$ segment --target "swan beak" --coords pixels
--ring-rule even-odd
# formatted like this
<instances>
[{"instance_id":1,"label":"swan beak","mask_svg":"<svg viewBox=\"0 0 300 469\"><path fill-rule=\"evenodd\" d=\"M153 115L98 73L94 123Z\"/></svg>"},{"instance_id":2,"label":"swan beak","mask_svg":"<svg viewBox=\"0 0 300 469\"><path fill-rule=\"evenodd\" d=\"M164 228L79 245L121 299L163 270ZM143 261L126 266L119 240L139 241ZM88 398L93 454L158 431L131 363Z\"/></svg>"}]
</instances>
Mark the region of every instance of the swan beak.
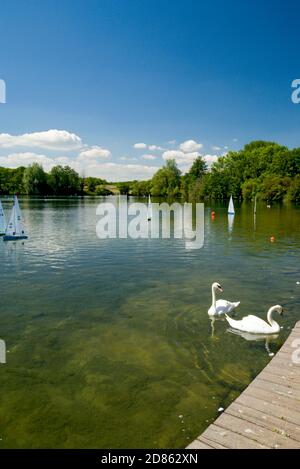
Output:
<instances>
[{"instance_id":1,"label":"swan beak","mask_svg":"<svg viewBox=\"0 0 300 469\"><path fill-rule=\"evenodd\" d=\"M220 286L219 291L222 292L223 292L223 290Z\"/></svg>"}]
</instances>

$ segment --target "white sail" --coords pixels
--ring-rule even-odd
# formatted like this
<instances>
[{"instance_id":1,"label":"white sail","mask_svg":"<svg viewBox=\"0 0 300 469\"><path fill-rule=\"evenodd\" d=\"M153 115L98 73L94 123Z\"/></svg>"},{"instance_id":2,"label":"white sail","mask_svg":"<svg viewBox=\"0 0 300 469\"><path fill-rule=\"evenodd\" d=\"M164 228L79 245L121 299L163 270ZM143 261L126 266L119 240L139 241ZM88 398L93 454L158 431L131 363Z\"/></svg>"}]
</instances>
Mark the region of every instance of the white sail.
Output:
<instances>
[{"instance_id":1,"label":"white sail","mask_svg":"<svg viewBox=\"0 0 300 469\"><path fill-rule=\"evenodd\" d=\"M14 198L14 203L10 217L9 222L7 226L5 234L6 236L15 237L26 237L26 235L24 225L22 219L19 205L18 200L16 195Z\"/></svg>"},{"instance_id":2,"label":"white sail","mask_svg":"<svg viewBox=\"0 0 300 469\"><path fill-rule=\"evenodd\" d=\"M148 208L147 213L148 220L151 220L152 218L152 207L151 198L149 194L148 204Z\"/></svg>"},{"instance_id":3,"label":"white sail","mask_svg":"<svg viewBox=\"0 0 300 469\"><path fill-rule=\"evenodd\" d=\"M6 229L6 220L5 213L4 213L1 201L0 202L0 235L4 234Z\"/></svg>"},{"instance_id":4,"label":"white sail","mask_svg":"<svg viewBox=\"0 0 300 469\"><path fill-rule=\"evenodd\" d=\"M16 228L16 216L15 205L14 205L11 212L9 221L5 232L6 236L15 236Z\"/></svg>"},{"instance_id":5,"label":"white sail","mask_svg":"<svg viewBox=\"0 0 300 469\"><path fill-rule=\"evenodd\" d=\"M233 201L232 195L231 195L228 208L228 214L235 214L235 211Z\"/></svg>"}]
</instances>

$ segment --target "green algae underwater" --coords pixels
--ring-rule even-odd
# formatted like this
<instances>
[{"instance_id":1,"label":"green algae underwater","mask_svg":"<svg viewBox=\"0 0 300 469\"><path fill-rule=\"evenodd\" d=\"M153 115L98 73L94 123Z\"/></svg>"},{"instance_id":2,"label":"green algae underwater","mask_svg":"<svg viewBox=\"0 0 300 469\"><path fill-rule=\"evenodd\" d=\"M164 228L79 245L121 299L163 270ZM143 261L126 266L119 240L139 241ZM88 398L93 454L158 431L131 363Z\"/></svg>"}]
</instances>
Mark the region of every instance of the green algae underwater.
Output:
<instances>
[{"instance_id":1,"label":"green algae underwater","mask_svg":"<svg viewBox=\"0 0 300 469\"><path fill-rule=\"evenodd\" d=\"M203 249L187 250L181 239L158 240L98 239L94 230L97 222L96 207L102 198L38 199L22 198L20 203L30 236L27 242L0 243L1 286L0 337L7 345L7 363L0 365L0 448L183 448L215 419L221 406L226 408L270 360L269 351L276 352L300 316L300 267L299 258L300 236L300 209L289 205L267 207L259 204L254 225L252 204L243 204L237 208L233 226L228 226L226 205L205 206L205 240ZM265 318L268 307L278 303L284 306L286 313L279 321L283 328L278 338L271 341L267 350L265 340L250 341L231 333L223 318L212 323L207 314L211 301L211 284L214 280L220 282L224 289L223 298L242 301L236 315L255 314ZM10 202L4 200L4 208L8 214ZM217 213L213 221L209 215L212 209ZM270 244L270 236L275 236L275 242Z\"/></svg>"}]
</instances>

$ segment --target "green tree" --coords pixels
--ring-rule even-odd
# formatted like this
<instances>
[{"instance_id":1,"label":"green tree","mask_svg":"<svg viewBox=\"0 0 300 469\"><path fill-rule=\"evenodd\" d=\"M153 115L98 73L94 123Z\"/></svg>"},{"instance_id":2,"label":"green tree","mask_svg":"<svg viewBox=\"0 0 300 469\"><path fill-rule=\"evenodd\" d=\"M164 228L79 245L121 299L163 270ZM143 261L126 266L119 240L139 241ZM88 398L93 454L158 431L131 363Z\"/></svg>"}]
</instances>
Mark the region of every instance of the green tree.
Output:
<instances>
[{"instance_id":1,"label":"green tree","mask_svg":"<svg viewBox=\"0 0 300 469\"><path fill-rule=\"evenodd\" d=\"M23 183L23 175L26 167L21 167L14 169L0 167L0 194L9 194L22 193L24 192Z\"/></svg>"},{"instance_id":2,"label":"green tree","mask_svg":"<svg viewBox=\"0 0 300 469\"><path fill-rule=\"evenodd\" d=\"M128 195L130 193L131 189L131 183L129 182L119 182L121 183L116 183L116 185L119 190L121 195Z\"/></svg>"},{"instance_id":3,"label":"green tree","mask_svg":"<svg viewBox=\"0 0 300 469\"><path fill-rule=\"evenodd\" d=\"M289 189L287 195L288 200L289 200L296 203L300 203L300 174L297 174L292 181Z\"/></svg>"},{"instance_id":4,"label":"green tree","mask_svg":"<svg viewBox=\"0 0 300 469\"><path fill-rule=\"evenodd\" d=\"M195 180L202 178L204 174L205 174L207 170L207 166L205 161L202 156L199 155L194 161L189 171L188 172L190 179Z\"/></svg>"},{"instance_id":5,"label":"green tree","mask_svg":"<svg viewBox=\"0 0 300 469\"><path fill-rule=\"evenodd\" d=\"M47 191L47 178L42 166L37 163L33 163L32 165L28 166L25 170L23 174L23 183L24 189L26 194L33 195L44 195Z\"/></svg>"},{"instance_id":6,"label":"green tree","mask_svg":"<svg viewBox=\"0 0 300 469\"><path fill-rule=\"evenodd\" d=\"M77 195L80 191L80 179L78 173L74 170L68 166L61 167L63 166L58 165L53 167L49 175L48 179L48 183L54 195Z\"/></svg>"},{"instance_id":7,"label":"green tree","mask_svg":"<svg viewBox=\"0 0 300 469\"><path fill-rule=\"evenodd\" d=\"M181 173L176 164L175 160L169 159L166 163L164 167L158 170L155 174L152 179L152 186L151 193L155 196L159 196L174 197L180 194L181 179L180 178Z\"/></svg>"},{"instance_id":8,"label":"green tree","mask_svg":"<svg viewBox=\"0 0 300 469\"><path fill-rule=\"evenodd\" d=\"M131 186L131 193L132 195L141 196L147 196L151 191L151 181L133 181L132 185Z\"/></svg>"},{"instance_id":9,"label":"green tree","mask_svg":"<svg viewBox=\"0 0 300 469\"><path fill-rule=\"evenodd\" d=\"M203 158L199 155L194 161L190 169L182 178L182 193L185 198L191 198L192 200L203 197L203 191L204 187L202 179L206 173L207 169L207 165Z\"/></svg>"},{"instance_id":10,"label":"green tree","mask_svg":"<svg viewBox=\"0 0 300 469\"><path fill-rule=\"evenodd\" d=\"M256 179L247 179L242 185L242 193L243 199L250 201L251 200L256 196L258 189L258 180Z\"/></svg>"},{"instance_id":11,"label":"green tree","mask_svg":"<svg viewBox=\"0 0 300 469\"><path fill-rule=\"evenodd\" d=\"M292 180L288 177L283 178L277 175L266 175L263 180L260 187L259 192L262 199L270 202L273 201L282 201L288 190Z\"/></svg>"},{"instance_id":12,"label":"green tree","mask_svg":"<svg viewBox=\"0 0 300 469\"><path fill-rule=\"evenodd\" d=\"M87 194L91 193L95 193L96 187L99 186L103 185L107 183L106 180L94 177L86 177L84 180L84 192L88 193Z\"/></svg>"}]
</instances>

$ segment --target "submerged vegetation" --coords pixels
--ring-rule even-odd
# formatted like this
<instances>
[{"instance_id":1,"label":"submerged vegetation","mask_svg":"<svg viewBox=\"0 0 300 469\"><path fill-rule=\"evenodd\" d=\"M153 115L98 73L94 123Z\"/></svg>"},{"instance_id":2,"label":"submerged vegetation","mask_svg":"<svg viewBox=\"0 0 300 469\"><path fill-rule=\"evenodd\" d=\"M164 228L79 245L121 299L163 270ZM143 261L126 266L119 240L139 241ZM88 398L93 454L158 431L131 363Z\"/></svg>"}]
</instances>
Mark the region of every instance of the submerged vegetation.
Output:
<instances>
[{"instance_id":1,"label":"submerged vegetation","mask_svg":"<svg viewBox=\"0 0 300 469\"><path fill-rule=\"evenodd\" d=\"M150 181L133 181L110 184L103 179L92 177L81 178L77 172L68 166L54 166L48 175L39 164L35 163L26 168L22 167L16 169L0 168L0 194L9 194L18 193L32 195L107 195L115 193L128 194L139 196L145 196L150 193L154 196L173 197L182 197L188 200L199 200L208 198L219 199L228 199L231 193L233 197L251 201L256 196L261 199L269 202L287 200L300 204L300 148L290 150L286 147L273 142L259 141L253 141L240 150L235 152L231 151L220 157L209 169L201 155L198 156L187 173L182 175L174 160L168 160L165 165L156 172Z\"/></svg>"}]
</instances>

